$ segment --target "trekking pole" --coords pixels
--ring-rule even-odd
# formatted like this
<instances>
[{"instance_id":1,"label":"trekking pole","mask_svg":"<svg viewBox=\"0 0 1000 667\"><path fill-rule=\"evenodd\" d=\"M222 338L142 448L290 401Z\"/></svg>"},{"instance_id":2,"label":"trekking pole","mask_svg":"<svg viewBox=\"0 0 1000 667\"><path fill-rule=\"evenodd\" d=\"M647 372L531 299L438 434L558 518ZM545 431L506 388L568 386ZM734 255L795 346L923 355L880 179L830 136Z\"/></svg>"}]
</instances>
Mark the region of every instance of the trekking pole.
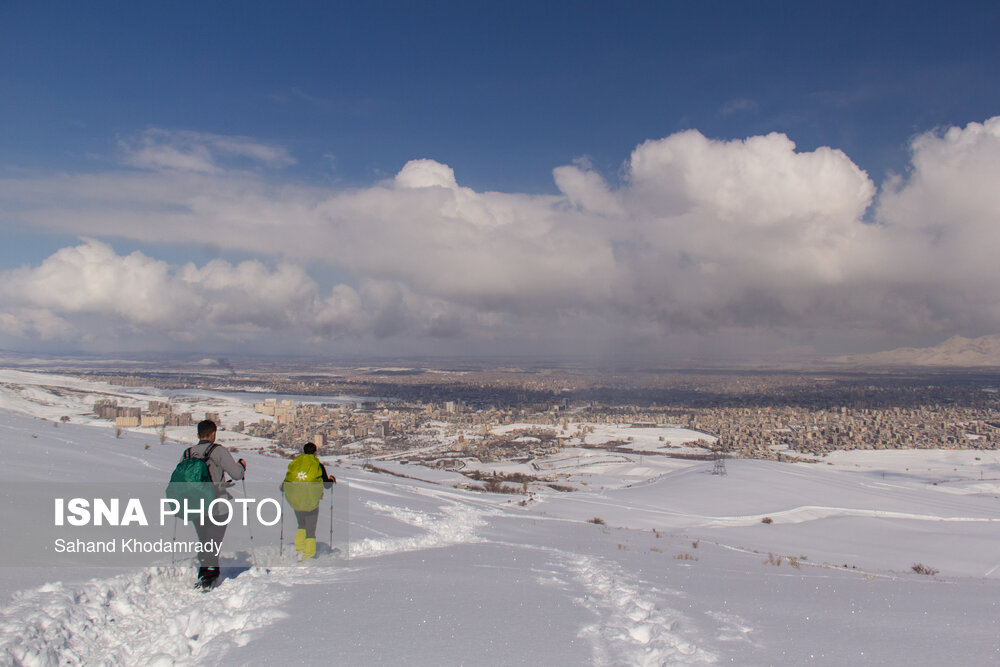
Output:
<instances>
[{"instance_id":1,"label":"trekking pole","mask_svg":"<svg viewBox=\"0 0 1000 667\"><path fill-rule=\"evenodd\" d=\"M283 483L281 489L281 495L282 499L281 508L280 526L279 547L279 560L283 554L283 531L284 523L283 519L284 513L284 498Z\"/></svg>"},{"instance_id":2,"label":"trekking pole","mask_svg":"<svg viewBox=\"0 0 1000 667\"><path fill-rule=\"evenodd\" d=\"M329 547L332 555L334 549L333 536L334 516L333 518L334 500L334 494L333 487L331 487L330 492L330 530Z\"/></svg>"},{"instance_id":3,"label":"trekking pole","mask_svg":"<svg viewBox=\"0 0 1000 667\"><path fill-rule=\"evenodd\" d=\"M173 545L171 556L172 556L171 561L172 566L176 565L176 548L178 519L175 514L175 522L172 541Z\"/></svg>"},{"instance_id":4,"label":"trekking pole","mask_svg":"<svg viewBox=\"0 0 1000 667\"><path fill-rule=\"evenodd\" d=\"M248 517L246 523L249 533L250 543L250 547L252 564L256 568L258 567L253 542L253 538L251 522ZM242 483L243 497L247 499L247 494L245 486L245 479L240 480Z\"/></svg>"}]
</instances>

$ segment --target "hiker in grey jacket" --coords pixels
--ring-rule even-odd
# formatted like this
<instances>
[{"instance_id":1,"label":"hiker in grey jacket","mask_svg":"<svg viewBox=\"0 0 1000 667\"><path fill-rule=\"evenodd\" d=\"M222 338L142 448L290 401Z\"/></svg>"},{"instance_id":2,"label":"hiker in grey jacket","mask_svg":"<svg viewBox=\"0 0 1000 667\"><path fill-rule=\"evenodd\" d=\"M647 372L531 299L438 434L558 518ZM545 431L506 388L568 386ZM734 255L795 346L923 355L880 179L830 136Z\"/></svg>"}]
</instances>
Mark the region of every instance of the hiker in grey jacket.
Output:
<instances>
[{"instance_id":1,"label":"hiker in grey jacket","mask_svg":"<svg viewBox=\"0 0 1000 667\"><path fill-rule=\"evenodd\" d=\"M234 480L243 480L246 466L244 459L235 460L226 447L217 444L212 450L206 461L209 473L216 489L216 497L230 497L223 483L225 474ZM206 452L215 442L217 432L215 423L208 420L199 423L199 443L189 448L184 457L204 458ZM203 423L211 425L211 431L209 436L206 426L206 435L202 435L201 427Z\"/></svg>"},{"instance_id":2,"label":"hiker in grey jacket","mask_svg":"<svg viewBox=\"0 0 1000 667\"><path fill-rule=\"evenodd\" d=\"M187 449L182 458L200 458L204 459L215 488L216 497L232 498L224 486L225 474L234 480L244 479L246 464L244 459L235 460L226 447L215 443L217 432L217 425L211 420L200 421L197 427L199 443ZM213 549L205 548L199 554L199 569L197 586L205 589L210 588L220 574L218 557ZM202 519L193 521L199 542L221 544L227 528L227 524L217 525L206 516ZM220 522L226 519L226 509L217 506L214 516Z\"/></svg>"}]
</instances>

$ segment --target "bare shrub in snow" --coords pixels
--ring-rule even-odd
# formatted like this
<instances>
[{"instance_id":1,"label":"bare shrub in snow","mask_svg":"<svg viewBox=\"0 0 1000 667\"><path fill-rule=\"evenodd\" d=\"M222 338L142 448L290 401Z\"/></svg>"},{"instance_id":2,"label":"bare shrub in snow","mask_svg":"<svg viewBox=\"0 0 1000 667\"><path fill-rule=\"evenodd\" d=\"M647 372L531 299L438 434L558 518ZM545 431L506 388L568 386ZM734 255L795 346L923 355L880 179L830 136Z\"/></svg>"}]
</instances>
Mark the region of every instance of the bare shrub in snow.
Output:
<instances>
[{"instance_id":1,"label":"bare shrub in snow","mask_svg":"<svg viewBox=\"0 0 1000 667\"><path fill-rule=\"evenodd\" d=\"M570 486L552 483L547 484L547 486L552 489L561 492L572 492L576 490L575 488Z\"/></svg>"}]
</instances>

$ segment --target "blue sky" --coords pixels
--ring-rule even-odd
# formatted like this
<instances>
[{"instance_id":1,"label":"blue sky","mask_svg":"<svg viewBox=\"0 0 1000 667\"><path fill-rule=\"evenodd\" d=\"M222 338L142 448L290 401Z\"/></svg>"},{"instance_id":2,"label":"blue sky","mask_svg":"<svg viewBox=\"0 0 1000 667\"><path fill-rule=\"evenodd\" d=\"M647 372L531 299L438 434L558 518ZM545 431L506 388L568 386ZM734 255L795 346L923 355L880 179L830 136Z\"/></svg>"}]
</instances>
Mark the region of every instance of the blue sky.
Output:
<instances>
[{"instance_id":1,"label":"blue sky","mask_svg":"<svg viewBox=\"0 0 1000 667\"><path fill-rule=\"evenodd\" d=\"M566 332L533 323L545 308L504 288L517 281L498 275L476 295L441 286L441 279L394 271L390 262L373 266L295 249L178 232L175 237L95 223L88 210L143 211L172 206L167 197L149 201L126 188L164 187L183 168L147 151L208 157L193 170L223 178L235 193L249 187L271 204L309 205L391 181L410 160L430 160L453 169L456 186L480 194L496 191L529 200L537 196L566 197L541 217L565 205L587 208L555 183L553 168L573 164L622 197L633 186L631 154L640 145L694 130L710 141L729 142L782 132L802 155L824 147L842 151L876 188L857 218L867 223L894 220L895 213L877 208L890 171L911 178L916 138L986 121L1000 113L999 7L996 3L726 2L678 3L540 2L208 3L45 3L5 3L0 9L0 150L0 221L6 235L0 270L35 266L82 237L113 247L115 261L135 251L175 267L220 258L234 267L248 261L298 264L322 294L339 283L357 290L368 281L389 281L414 298L433 299L457 337L503 346L525 336L558 343ZM851 331L825 341L830 324L807 315L848 297L813 294L809 309L782 302L778 334L738 313L749 295L728 295L723 315L690 312L685 295L660 299L654 294L620 312L566 293L553 296L570 332L578 315L602 333L622 318L642 321L635 336L655 348L664 340L689 340L734 327L770 348L879 346L908 342L929 342L949 333L991 333L994 322L980 311L950 331L937 303L954 297L935 294L905 308L896 302L917 287L895 275L870 278L900 291L884 298L903 309L932 311L922 323L872 321L883 308L846 309ZM239 335L220 332L218 346L299 340L261 320ZM11 326L2 347L59 346L59 336ZM106 313L68 313L43 300L6 306L9 320L22 319L16 308L47 308L79 337L83 324L69 319ZM371 350L383 350L385 335L337 325L337 340L372 339ZM601 234L608 253L649 242L650 234L634 229L627 240ZM647 225L689 200L680 196L660 209L624 217ZM124 346L140 325L126 317L109 333ZM494 317L520 322L504 334L480 335ZM378 244L390 244L400 219L380 220ZM82 188L119 190L121 199L80 195ZM426 270L448 254L432 243L426 251ZM435 327L400 323L387 338ZM665 245L663 262L676 264L688 253ZM93 175L69 193L58 184ZM44 199L64 201L58 210L45 210ZM177 207L190 209L189 194L178 197ZM44 195L24 196L26 181ZM202 224L217 230L219 221L202 217ZM171 348L170 337L153 345Z\"/></svg>"},{"instance_id":2,"label":"blue sky","mask_svg":"<svg viewBox=\"0 0 1000 667\"><path fill-rule=\"evenodd\" d=\"M151 126L250 136L287 145L296 152L303 178L339 177L350 183L367 182L373 174L393 173L412 157L429 157L455 166L472 187L552 192L551 168L588 154L600 168L614 173L636 143L693 127L712 137L735 138L773 131L786 132L803 150L826 144L842 149L878 180L886 169L904 168L908 137L939 125L981 120L995 112L1000 101L997 3L606 3L547 2L539 3L96 3L11 3L3 11L3 159L6 165L93 168L88 156L106 154L115 137ZM337 157L333 169L324 154Z\"/></svg>"}]
</instances>

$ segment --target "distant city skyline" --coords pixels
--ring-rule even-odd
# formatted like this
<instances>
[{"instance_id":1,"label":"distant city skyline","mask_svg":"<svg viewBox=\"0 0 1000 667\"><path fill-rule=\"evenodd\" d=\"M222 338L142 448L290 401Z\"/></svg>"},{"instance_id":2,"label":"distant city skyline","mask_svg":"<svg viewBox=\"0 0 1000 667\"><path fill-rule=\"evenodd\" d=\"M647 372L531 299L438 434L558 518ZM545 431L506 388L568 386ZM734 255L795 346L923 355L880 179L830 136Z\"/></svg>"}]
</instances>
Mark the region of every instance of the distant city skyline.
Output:
<instances>
[{"instance_id":1,"label":"distant city skyline","mask_svg":"<svg viewBox=\"0 0 1000 667\"><path fill-rule=\"evenodd\" d=\"M365 3L360 5L136 4L58 2L0 7L0 226L0 349L22 352L281 354L351 356L571 354L594 358L795 357L867 352L999 333L1000 245L1000 49L994 34L1000 11L994 3L598 3Z\"/></svg>"}]
</instances>

